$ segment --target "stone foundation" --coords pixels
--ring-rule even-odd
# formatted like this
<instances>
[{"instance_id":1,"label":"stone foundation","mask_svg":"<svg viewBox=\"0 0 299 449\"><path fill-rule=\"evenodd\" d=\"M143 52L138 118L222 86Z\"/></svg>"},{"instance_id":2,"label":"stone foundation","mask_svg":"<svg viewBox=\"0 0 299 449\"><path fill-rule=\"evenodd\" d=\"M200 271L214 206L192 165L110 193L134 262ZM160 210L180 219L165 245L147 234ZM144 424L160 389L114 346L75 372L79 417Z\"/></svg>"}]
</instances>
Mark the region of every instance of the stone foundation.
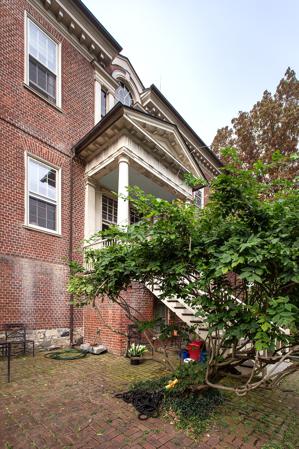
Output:
<instances>
[{"instance_id":1,"label":"stone foundation","mask_svg":"<svg viewBox=\"0 0 299 449\"><path fill-rule=\"evenodd\" d=\"M54 329L47 329L27 330L26 334L28 340L34 340L35 344L37 348L46 349L52 346L56 346L65 347L69 346L70 341L69 332L69 328L58 328ZM80 326L74 329L74 343L79 342L83 334L83 330ZM3 331L0 335L0 340L5 337Z\"/></svg>"}]
</instances>

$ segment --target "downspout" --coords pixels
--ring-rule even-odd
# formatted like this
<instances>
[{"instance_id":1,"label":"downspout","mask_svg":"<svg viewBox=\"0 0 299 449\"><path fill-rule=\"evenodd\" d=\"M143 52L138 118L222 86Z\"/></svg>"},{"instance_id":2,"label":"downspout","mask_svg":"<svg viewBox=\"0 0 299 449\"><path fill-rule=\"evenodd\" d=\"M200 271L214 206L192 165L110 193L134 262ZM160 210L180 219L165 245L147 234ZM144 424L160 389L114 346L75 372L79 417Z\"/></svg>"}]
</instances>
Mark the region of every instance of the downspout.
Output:
<instances>
[{"instance_id":1,"label":"downspout","mask_svg":"<svg viewBox=\"0 0 299 449\"><path fill-rule=\"evenodd\" d=\"M74 153L71 157L70 162L70 215L70 224L69 245L69 261L71 261L73 257L73 171ZM70 346L73 346L74 342L74 313L73 298L73 294L70 294L69 318L70 338Z\"/></svg>"}]
</instances>

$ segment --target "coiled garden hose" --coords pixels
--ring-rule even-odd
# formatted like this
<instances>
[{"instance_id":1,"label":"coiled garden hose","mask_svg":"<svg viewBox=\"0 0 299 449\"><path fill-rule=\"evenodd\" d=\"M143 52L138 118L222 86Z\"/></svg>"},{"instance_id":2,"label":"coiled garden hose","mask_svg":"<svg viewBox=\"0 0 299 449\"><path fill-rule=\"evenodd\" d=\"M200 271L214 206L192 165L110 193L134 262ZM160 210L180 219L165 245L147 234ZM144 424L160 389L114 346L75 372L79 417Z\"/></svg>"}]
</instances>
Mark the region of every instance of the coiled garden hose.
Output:
<instances>
[{"instance_id":1,"label":"coiled garden hose","mask_svg":"<svg viewBox=\"0 0 299 449\"><path fill-rule=\"evenodd\" d=\"M122 399L127 403L131 403L139 413L138 418L141 420L145 420L151 417L158 417L159 415L160 407L164 397L164 393L163 390L158 391L154 392L148 392L141 390L133 390L135 391L120 393L116 394L114 397Z\"/></svg>"},{"instance_id":2,"label":"coiled garden hose","mask_svg":"<svg viewBox=\"0 0 299 449\"><path fill-rule=\"evenodd\" d=\"M52 352L45 354L45 357L50 358L56 360L75 360L83 358L87 355L87 352L81 351L74 349L64 349L53 352Z\"/></svg>"}]
</instances>

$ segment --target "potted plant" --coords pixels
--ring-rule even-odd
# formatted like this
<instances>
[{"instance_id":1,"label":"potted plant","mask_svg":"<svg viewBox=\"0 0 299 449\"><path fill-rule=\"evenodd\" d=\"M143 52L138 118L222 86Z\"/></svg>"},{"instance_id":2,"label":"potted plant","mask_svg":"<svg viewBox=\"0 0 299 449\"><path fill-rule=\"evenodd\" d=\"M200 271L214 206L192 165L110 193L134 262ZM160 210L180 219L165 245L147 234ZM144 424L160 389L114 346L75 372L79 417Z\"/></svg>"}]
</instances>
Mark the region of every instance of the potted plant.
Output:
<instances>
[{"instance_id":1,"label":"potted plant","mask_svg":"<svg viewBox=\"0 0 299 449\"><path fill-rule=\"evenodd\" d=\"M130 358L130 363L133 365L139 365L140 361L141 358L144 353L148 351L146 346L145 345L132 343L129 349L128 350L128 355Z\"/></svg>"}]
</instances>

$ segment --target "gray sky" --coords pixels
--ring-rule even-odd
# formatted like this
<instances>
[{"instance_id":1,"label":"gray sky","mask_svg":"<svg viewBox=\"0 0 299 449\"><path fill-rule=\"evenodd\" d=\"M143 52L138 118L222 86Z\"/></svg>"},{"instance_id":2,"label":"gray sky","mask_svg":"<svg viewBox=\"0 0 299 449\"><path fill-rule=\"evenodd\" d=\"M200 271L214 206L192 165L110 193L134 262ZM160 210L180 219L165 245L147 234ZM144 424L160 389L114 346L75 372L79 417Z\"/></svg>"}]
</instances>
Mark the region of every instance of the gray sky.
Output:
<instances>
[{"instance_id":1,"label":"gray sky","mask_svg":"<svg viewBox=\"0 0 299 449\"><path fill-rule=\"evenodd\" d=\"M146 87L153 83L157 86L207 144L211 143L218 128L230 124L231 119L236 116L239 110L249 110L267 88L272 93L289 65L299 74L299 0L94 0L84 0L84 2L99 20L123 47L122 53L129 58Z\"/></svg>"}]
</instances>

